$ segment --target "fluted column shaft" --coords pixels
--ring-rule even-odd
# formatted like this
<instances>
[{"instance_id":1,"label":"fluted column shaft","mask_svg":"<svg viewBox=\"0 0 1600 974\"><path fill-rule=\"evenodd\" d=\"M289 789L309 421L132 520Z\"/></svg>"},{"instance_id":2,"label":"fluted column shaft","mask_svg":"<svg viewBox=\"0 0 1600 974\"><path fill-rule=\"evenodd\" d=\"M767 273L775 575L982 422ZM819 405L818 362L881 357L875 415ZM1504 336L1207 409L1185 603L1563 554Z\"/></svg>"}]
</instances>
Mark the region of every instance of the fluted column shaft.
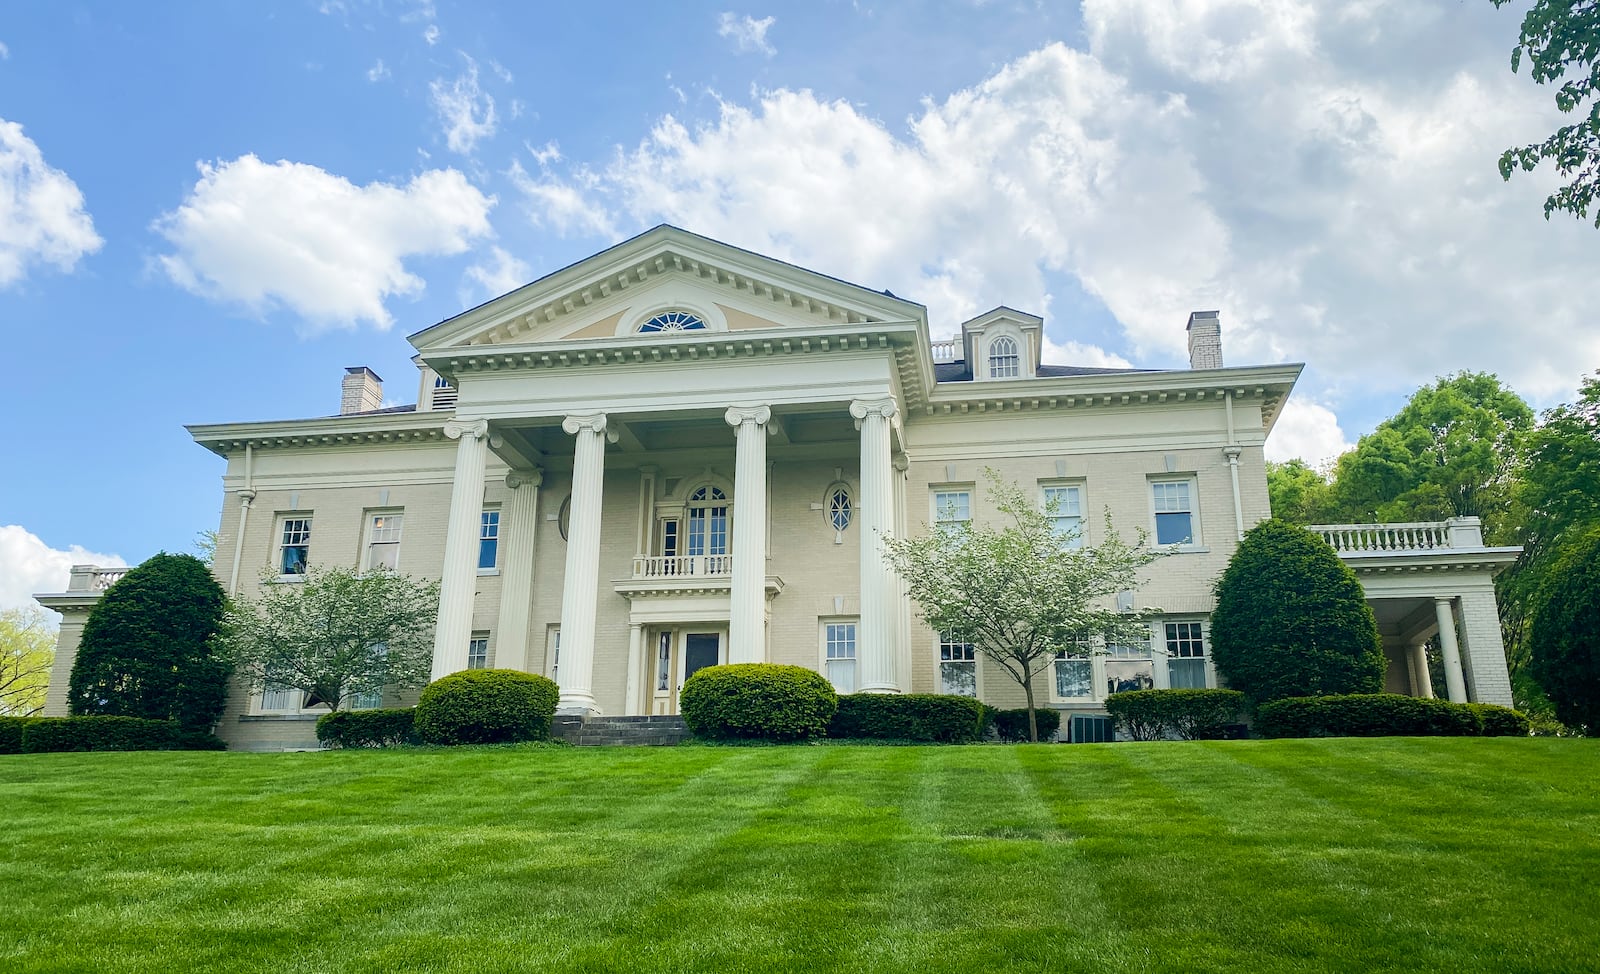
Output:
<instances>
[{"instance_id":1,"label":"fluted column shaft","mask_svg":"<svg viewBox=\"0 0 1600 974\"><path fill-rule=\"evenodd\" d=\"M1451 702L1462 703L1468 702L1451 599L1437 596L1435 603L1440 636L1441 650L1448 695Z\"/></svg>"},{"instance_id":2,"label":"fluted column shaft","mask_svg":"<svg viewBox=\"0 0 1600 974\"><path fill-rule=\"evenodd\" d=\"M505 479L510 494L502 512L500 557L502 592L496 639L496 668L527 670L531 602L536 552L538 500L543 477L541 469L512 471Z\"/></svg>"},{"instance_id":3,"label":"fluted column shaft","mask_svg":"<svg viewBox=\"0 0 1600 974\"><path fill-rule=\"evenodd\" d=\"M736 437L736 465L733 503L732 560L729 660L733 663L765 662L767 657L765 635L765 589L767 541L766 440L771 413L769 406L730 407L725 414L725 421L734 428Z\"/></svg>"},{"instance_id":4,"label":"fluted column shaft","mask_svg":"<svg viewBox=\"0 0 1600 974\"><path fill-rule=\"evenodd\" d=\"M561 620L561 657L558 671L560 688L558 708L567 713L598 713L592 689L595 627L597 610L605 441L617 439L617 434L609 429L605 413L567 416L562 428L576 439Z\"/></svg>"},{"instance_id":5,"label":"fluted column shaft","mask_svg":"<svg viewBox=\"0 0 1600 974\"><path fill-rule=\"evenodd\" d=\"M467 668L470 635L476 588L476 559L480 530L487 450L487 421L450 420L444 426L445 436L459 440L451 498L441 579L440 600L433 655L432 678L436 679Z\"/></svg>"},{"instance_id":6,"label":"fluted column shaft","mask_svg":"<svg viewBox=\"0 0 1600 974\"><path fill-rule=\"evenodd\" d=\"M1426 646L1424 642L1419 642L1408 648L1411 660L1411 668L1413 675L1413 691L1416 696L1430 699L1434 697L1428 663Z\"/></svg>"},{"instance_id":7,"label":"fluted column shaft","mask_svg":"<svg viewBox=\"0 0 1600 974\"><path fill-rule=\"evenodd\" d=\"M858 504L860 551L860 620L857 649L860 674L859 691L898 693L896 620L898 615L898 590L883 551L883 540L894 534L893 480L894 474L891 455L891 423L898 410L892 397L854 401L849 408L860 431L860 495Z\"/></svg>"}]
</instances>

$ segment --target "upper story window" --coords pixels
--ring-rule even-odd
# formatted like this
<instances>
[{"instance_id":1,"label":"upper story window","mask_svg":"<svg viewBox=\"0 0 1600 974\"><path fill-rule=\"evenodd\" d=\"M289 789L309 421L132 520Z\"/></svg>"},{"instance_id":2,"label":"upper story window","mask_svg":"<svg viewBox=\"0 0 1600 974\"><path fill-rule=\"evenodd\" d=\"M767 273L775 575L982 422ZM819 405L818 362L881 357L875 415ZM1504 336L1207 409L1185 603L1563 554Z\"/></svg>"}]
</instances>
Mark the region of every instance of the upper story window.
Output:
<instances>
[{"instance_id":1,"label":"upper story window","mask_svg":"<svg viewBox=\"0 0 1600 974\"><path fill-rule=\"evenodd\" d=\"M700 487L691 494L687 504L687 554L691 556L710 555L726 555L728 551L728 512L727 497L720 488L708 485Z\"/></svg>"},{"instance_id":2,"label":"upper story window","mask_svg":"<svg viewBox=\"0 0 1600 974\"><path fill-rule=\"evenodd\" d=\"M469 641L467 664L468 669L480 669L487 668L488 662L488 632L473 632Z\"/></svg>"},{"instance_id":3,"label":"upper story window","mask_svg":"<svg viewBox=\"0 0 1600 974\"><path fill-rule=\"evenodd\" d=\"M369 522L367 558L365 568L369 570L381 567L393 570L398 568L398 556L403 526L404 515L395 513L373 515Z\"/></svg>"},{"instance_id":4,"label":"upper story window","mask_svg":"<svg viewBox=\"0 0 1600 974\"><path fill-rule=\"evenodd\" d=\"M457 390L451 386L448 380L441 376L435 376L433 386L431 403L433 409L451 409L457 405L458 395Z\"/></svg>"},{"instance_id":5,"label":"upper story window","mask_svg":"<svg viewBox=\"0 0 1600 974\"><path fill-rule=\"evenodd\" d=\"M1015 378L1021 375L1020 358L1017 342L1009 336L1001 336L992 341L989 347L988 365L990 378Z\"/></svg>"},{"instance_id":6,"label":"upper story window","mask_svg":"<svg viewBox=\"0 0 1600 974\"><path fill-rule=\"evenodd\" d=\"M1051 523L1052 532L1064 541L1064 548L1080 548L1083 544L1082 489L1080 485L1059 485L1043 487L1043 498L1047 515Z\"/></svg>"},{"instance_id":7,"label":"upper story window","mask_svg":"<svg viewBox=\"0 0 1600 974\"><path fill-rule=\"evenodd\" d=\"M643 323L637 330L642 333L674 332L707 329L706 323L698 316L686 311L674 310L656 314Z\"/></svg>"},{"instance_id":8,"label":"upper story window","mask_svg":"<svg viewBox=\"0 0 1600 974\"><path fill-rule=\"evenodd\" d=\"M936 490L933 494L933 509L934 523L937 530L948 533L964 531L971 522L971 492L963 489Z\"/></svg>"},{"instance_id":9,"label":"upper story window","mask_svg":"<svg viewBox=\"0 0 1600 974\"><path fill-rule=\"evenodd\" d=\"M848 487L842 484L837 484L828 491L827 506L827 514L829 522L836 533L841 533L849 527L853 514L853 503Z\"/></svg>"},{"instance_id":10,"label":"upper story window","mask_svg":"<svg viewBox=\"0 0 1600 974\"><path fill-rule=\"evenodd\" d=\"M312 520L308 517L303 518L284 518L282 523L278 565L281 576L299 576L305 574L308 558Z\"/></svg>"},{"instance_id":11,"label":"upper story window","mask_svg":"<svg viewBox=\"0 0 1600 974\"><path fill-rule=\"evenodd\" d=\"M478 570L490 570L496 568L500 522L500 511L490 510L481 512L478 566Z\"/></svg>"},{"instance_id":12,"label":"upper story window","mask_svg":"<svg viewBox=\"0 0 1600 974\"><path fill-rule=\"evenodd\" d=\"M1197 543L1194 530L1194 485L1192 479L1168 481L1155 481L1151 483L1156 533L1156 544L1161 545L1188 545Z\"/></svg>"}]
</instances>

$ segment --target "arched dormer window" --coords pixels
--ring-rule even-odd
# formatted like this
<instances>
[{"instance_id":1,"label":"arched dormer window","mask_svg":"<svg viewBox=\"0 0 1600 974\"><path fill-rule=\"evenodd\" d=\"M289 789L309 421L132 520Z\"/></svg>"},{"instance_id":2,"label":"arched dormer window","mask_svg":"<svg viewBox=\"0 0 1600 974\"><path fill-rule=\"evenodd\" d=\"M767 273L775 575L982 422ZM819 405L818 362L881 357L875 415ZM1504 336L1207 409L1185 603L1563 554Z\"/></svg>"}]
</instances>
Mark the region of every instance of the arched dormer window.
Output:
<instances>
[{"instance_id":1,"label":"arched dormer window","mask_svg":"<svg viewBox=\"0 0 1600 974\"><path fill-rule=\"evenodd\" d=\"M707 329L707 325L698 315L682 310L672 310L655 314L643 323L638 329L639 333L676 332Z\"/></svg>"},{"instance_id":2,"label":"arched dormer window","mask_svg":"<svg viewBox=\"0 0 1600 974\"><path fill-rule=\"evenodd\" d=\"M687 554L691 556L712 555L726 555L728 551L728 529L729 525L727 497L721 489L711 484L696 489L685 504L688 524L687 537Z\"/></svg>"},{"instance_id":3,"label":"arched dormer window","mask_svg":"<svg viewBox=\"0 0 1600 974\"><path fill-rule=\"evenodd\" d=\"M988 360L989 377L993 379L1019 377L1021 373L1020 358L1016 341L1008 336L1000 336L990 343Z\"/></svg>"}]
</instances>

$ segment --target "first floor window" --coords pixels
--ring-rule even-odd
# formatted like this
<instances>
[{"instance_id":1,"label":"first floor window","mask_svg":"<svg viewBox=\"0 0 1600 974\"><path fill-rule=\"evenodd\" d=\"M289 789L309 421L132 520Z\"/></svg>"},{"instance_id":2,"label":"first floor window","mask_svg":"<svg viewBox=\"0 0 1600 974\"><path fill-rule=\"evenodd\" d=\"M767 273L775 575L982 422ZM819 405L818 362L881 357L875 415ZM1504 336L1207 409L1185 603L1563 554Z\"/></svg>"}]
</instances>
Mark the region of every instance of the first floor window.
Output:
<instances>
[{"instance_id":1,"label":"first floor window","mask_svg":"<svg viewBox=\"0 0 1600 974\"><path fill-rule=\"evenodd\" d=\"M971 493L967 490L938 490L933 493L934 521L936 529L948 533L962 531L971 523Z\"/></svg>"},{"instance_id":2,"label":"first floor window","mask_svg":"<svg viewBox=\"0 0 1600 974\"><path fill-rule=\"evenodd\" d=\"M497 557L500 522L500 511L485 511L481 513L478 564L480 570L494 569L497 564Z\"/></svg>"},{"instance_id":3,"label":"first floor window","mask_svg":"<svg viewBox=\"0 0 1600 974\"><path fill-rule=\"evenodd\" d=\"M305 575L308 558L312 520L308 517L283 518L280 536L279 565L280 575L287 576Z\"/></svg>"},{"instance_id":4,"label":"first floor window","mask_svg":"<svg viewBox=\"0 0 1600 974\"><path fill-rule=\"evenodd\" d=\"M381 706L381 693L376 691L351 694L347 699L348 708L352 710L375 709Z\"/></svg>"},{"instance_id":5,"label":"first floor window","mask_svg":"<svg viewBox=\"0 0 1600 974\"><path fill-rule=\"evenodd\" d=\"M488 662L488 633L474 633L469 642L467 665L468 669L478 669L487 668Z\"/></svg>"},{"instance_id":6,"label":"first floor window","mask_svg":"<svg viewBox=\"0 0 1600 974\"><path fill-rule=\"evenodd\" d=\"M1083 544L1082 503L1082 488L1075 485L1045 487L1043 491L1045 505L1054 535L1062 539L1065 547L1079 549Z\"/></svg>"},{"instance_id":7,"label":"first floor window","mask_svg":"<svg viewBox=\"0 0 1600 974\"><path fill-rule=\"evenodd\" d=\"M1133 639L1124 638L1107 644L1105 668L1108 694L1122 692L1153 689L1155 685L1152 649L1149 636Z\"/></svg>"},{"instance_id":8,"label":"first floor window","mask_svg":"<svg viewBox=\"0 0 1600 974\"><path fill-rule=\"evenodd\" d=\"M955 640L945 635L941 635L939 647L938 672L940 693L973 697L977 697L977 656L974 644Z\"/></svg>"},{"instance_id":9,"label":"first floor window","mask_svg":"<svg viewBox=\"0 0 1600 974\"><path fill-rule=\"evenodd\" d=\"M297 711L301 709L302 691L269 681L262 690L260 709L264 712Z\"/></svg>"},{"instance_id":10,"label":"first floor window","mask_svg":"<svg viewBox=\"0 0 1600 974\"><path fill-rule=\"evenodd\" d=\"M1168 622L1164 625L1169 675L1169 685L1173 688L1205 688L1207 684L1205 663L1206 655L1202 623L1198 621Z\"/></svg>"},{"instance_id":11,"label":"first floor window","mask_svg":"<svg viewBox=\"0 0 1600 974\"><path fill-rule=\"evenodd\" d=\"M839 693L853 693L856 685L856 672L857 626L855 622L829 622L824 625L824 642L826 675Z\"/></svg>"},{"instance_id":12,"label":"first floor window","mask_svg":"<svg viewBox=\"0 0 1600 974\"><path fill-rule=\"evenodd\" d=\"M1085 643L1080 643L1058 650L1053 664L1056 696L1062 699L1089 698L1093 696L1093 662L1090 647Z\"/></svg>"},{"instance_id":13,"label":"first floor window","mask_svg":"<svg viewBox=\"0 0 1600 974\"><path fill-rule=\"evenodd\" d=\"M369 522L368 547L366 569L386 568L392 570L398 568L398 556L403 526L404 515L397 513L372 515Z\"/></svg>"},{"instance_id":14,"label":"first floor window","mask_svg":"<svg viewBox=\"0 0 1600 974\"><path fill-rule=\"evenodd\" d=\"M1177 481L1158 481L1151 484L1155 515L1156 541L1158 545L1195 544L1193 518L1193 486L1190 480Z\"/></svg>"}]
</instances>

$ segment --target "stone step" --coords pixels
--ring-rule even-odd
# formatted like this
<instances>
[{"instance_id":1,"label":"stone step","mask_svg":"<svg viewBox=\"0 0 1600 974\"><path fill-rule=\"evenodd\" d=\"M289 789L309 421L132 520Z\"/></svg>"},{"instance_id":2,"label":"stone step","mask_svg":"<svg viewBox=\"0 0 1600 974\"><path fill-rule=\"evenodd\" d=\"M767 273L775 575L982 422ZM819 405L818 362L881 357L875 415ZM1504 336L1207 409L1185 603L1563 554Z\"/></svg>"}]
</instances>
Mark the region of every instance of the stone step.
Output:
<instances>
[{"instance_id":1,"label":"stone step","mask_svg":"<svg viewBox=\"0 0 1600 974\"><path fill-rule=\"evenodd\" d=\"M672 746L683 742L692 736L682 718L675 716L642 715L638 716L604 716L585 719L573 716L557 717L552 726L552 736L578 746Z\"/></svg>"}]
</instances>

